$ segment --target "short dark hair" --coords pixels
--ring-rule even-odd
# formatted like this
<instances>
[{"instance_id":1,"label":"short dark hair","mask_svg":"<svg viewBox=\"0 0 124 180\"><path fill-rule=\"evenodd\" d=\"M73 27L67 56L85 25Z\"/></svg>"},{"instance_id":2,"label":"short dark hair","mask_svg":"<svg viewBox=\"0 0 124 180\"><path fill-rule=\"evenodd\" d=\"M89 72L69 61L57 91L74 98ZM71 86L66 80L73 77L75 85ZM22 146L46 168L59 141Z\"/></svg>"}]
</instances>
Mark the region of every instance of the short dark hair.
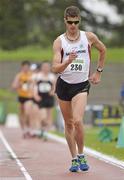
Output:
<instances>
[{"instance_id":1,"label":"short dark hair","mask_svg":"<svg viewBox=\"0 0 124 180\"><path fill-rule=\"evenodd\" d=\"M42 63L40 64L40 68L42 68L42 65L45 64L49 64L51 67L51 65L50 61L46 60L42 61Z\"/></svg>"},{"instance_id":2,"label":"short dark hair","mask_svg":"<svg viewBox=\"0 0 124 180\"><path fill-rule=\"evenodd\" d=\"M64 16L65 18L70 17L80 17L80 9L78 7L74 6L70 6L66 8L64 12Z\"/></svg>"},{"instance_id":3,"label":"short dark hair","mask_svg":"<svg viewBox=\"0 0 124 180\"><path fill-rule=\"evenodd\" d=\"M21 64L22 66L27 65L31 66L30 65L30 62L27 60L23 61Z\"/></svg>"}]
</instances>

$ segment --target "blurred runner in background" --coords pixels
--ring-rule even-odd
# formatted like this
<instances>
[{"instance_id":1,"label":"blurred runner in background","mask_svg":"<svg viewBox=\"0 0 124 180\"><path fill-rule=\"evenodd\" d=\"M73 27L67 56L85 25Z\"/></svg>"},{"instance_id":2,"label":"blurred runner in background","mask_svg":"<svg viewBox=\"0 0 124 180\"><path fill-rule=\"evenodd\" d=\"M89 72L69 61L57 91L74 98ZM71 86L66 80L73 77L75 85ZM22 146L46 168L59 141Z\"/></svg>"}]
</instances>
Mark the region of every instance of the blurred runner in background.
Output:
<instances>
[{"instance_id":1,"label":"blurred runner in background","mask_svg":"<svg viewBox=\"0 0 124 180\"><path fill-rule=\"evenodd\" d=\"M26 138L30 137L31 136L30 131L30 127L31 113L30 113L32 110L32 102L33 90L31 76L32 78L32 72L30 70L30 62L28 61L23 61L21 65L21 69L19 73L16 75L14 80L12 84L12 88L16 91L18 95L19 107L19 114L20 124L23 131L23 137Z\"/></svg>"},{"instance_id":2,"label":"blurred runner in background","mask_svg":"<svg viewBox=\"0 0 124 180\"><path fill-rule=\"evenodd\" d=\"M40 115L42 127L43 132L44 131L49 130L53 125L53 116L52 112L54 105L54 93L56 77L55 76L52 72L51 74L51 68L50 63L45 61L45 62L42 63L39 74L38 73L36 85L34 90L34 94L35 102L38 106L40 110Z\"/></svg>"},{"instance_id":3,"label":"blurred runner in background","mask_svg":"<svg viewBox=\"0 0 124 180\"><path fill-rule=\"evenodd\" d=\"M32 137L36 137L41 135L41 122L40 124L41 119L39 113L40 115L40 110L35 101L34 96L33 94L32 100L33 100L32 110L31 113L32 114L31 117L31 129L32 129L31 131ZM33 93L34 94L34 89L37 85L37 81L40 68L40 65L38 64L33 63L32 65L31 63L30 69L32 73L32 78L31 76L32 81Z\"/></svg>"}]
</instances>

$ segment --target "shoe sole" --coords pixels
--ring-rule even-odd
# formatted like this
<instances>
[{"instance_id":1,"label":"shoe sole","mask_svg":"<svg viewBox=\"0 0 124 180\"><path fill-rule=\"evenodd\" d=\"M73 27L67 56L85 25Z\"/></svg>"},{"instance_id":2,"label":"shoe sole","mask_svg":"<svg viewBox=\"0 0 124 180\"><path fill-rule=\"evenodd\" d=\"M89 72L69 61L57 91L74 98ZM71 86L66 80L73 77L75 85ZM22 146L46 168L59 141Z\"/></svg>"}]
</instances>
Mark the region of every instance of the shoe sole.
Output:
<instances>
[{"instance_id":1,"label":"shoe sole","mask_svg":"<svg viewBox=\"0 0 124 180\"><path fill-rule=\"evenodd\" d=\"M82 169L80 168L81 171L88 171L89 169L90 168L86 169Z\"/></svg>"},{"instance_id":2,"label":"shoe sole","mask_svg":"<svg viewBox=\"0 0 124 180\"><path fill-rule=\"evenodd\" d=\"M71 172L75 172L75 173L79 171L80 170L76 170L74 171L68 170Z\"/></svg>"}]
</instances>

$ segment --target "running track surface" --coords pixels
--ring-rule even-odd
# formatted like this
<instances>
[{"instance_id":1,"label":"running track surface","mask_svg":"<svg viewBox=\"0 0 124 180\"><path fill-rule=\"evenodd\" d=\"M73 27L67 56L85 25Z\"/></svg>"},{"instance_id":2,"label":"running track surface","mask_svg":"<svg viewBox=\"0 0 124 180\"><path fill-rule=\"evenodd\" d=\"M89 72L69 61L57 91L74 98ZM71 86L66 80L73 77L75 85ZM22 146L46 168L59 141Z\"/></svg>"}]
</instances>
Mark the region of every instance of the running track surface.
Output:
<instances>
[{"instance_id":1,"label":"running track surface","mask_svg":"<svg viewBox=\"0 0 124 180\"><path fill-rule=\"evenodd\" d=\"M68 171L71 161L71 159L67 145L61 144L60 143L49 140L44 142L42 139L22 139L22 137L20 129L9 129L2 127L0 127L5 138L9 144L19 160L23 165L27 172L30 176L32 180L84 180L82 179L91 180L124 180L124 169L119 168L101 161L92 157L88 156L87 158L90 166L90 168L89 172L84 172L72 173ZM17 164L15 159L13 159L11 155L7 150L3 143L1 137L0 139L0 180L27 180L31 179L26 178L20 169L20 168Z\"/></svg>"}]
</instances>

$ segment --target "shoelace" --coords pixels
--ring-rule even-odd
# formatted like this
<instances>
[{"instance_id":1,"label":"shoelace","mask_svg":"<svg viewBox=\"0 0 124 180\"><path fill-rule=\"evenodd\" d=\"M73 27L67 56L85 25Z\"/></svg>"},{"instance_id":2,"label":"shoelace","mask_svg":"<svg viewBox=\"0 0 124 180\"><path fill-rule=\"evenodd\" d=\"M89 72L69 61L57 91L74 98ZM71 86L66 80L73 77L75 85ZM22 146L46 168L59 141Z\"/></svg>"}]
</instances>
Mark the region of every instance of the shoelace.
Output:
<instances>
[{"instance_id":1,"label":"shoelace","mask_svg":"<svg viewBox=\"0 0 124 180\"><path fill-rule=\"evenodd\" d=\"M80 164L76 161L72 161L72 166L74 166L74 167Z\"/></svg>"},{"instance_id":2,"label":"shoelace","mask_svg":"<svg viewBox=\"0 0 124 180\"><path fill-rule=\"evenodd\" d=\"M85 158L83 157L79 157L79 160L81 164L86 164L87 162Z\"/></svg>"}]
</instances>

